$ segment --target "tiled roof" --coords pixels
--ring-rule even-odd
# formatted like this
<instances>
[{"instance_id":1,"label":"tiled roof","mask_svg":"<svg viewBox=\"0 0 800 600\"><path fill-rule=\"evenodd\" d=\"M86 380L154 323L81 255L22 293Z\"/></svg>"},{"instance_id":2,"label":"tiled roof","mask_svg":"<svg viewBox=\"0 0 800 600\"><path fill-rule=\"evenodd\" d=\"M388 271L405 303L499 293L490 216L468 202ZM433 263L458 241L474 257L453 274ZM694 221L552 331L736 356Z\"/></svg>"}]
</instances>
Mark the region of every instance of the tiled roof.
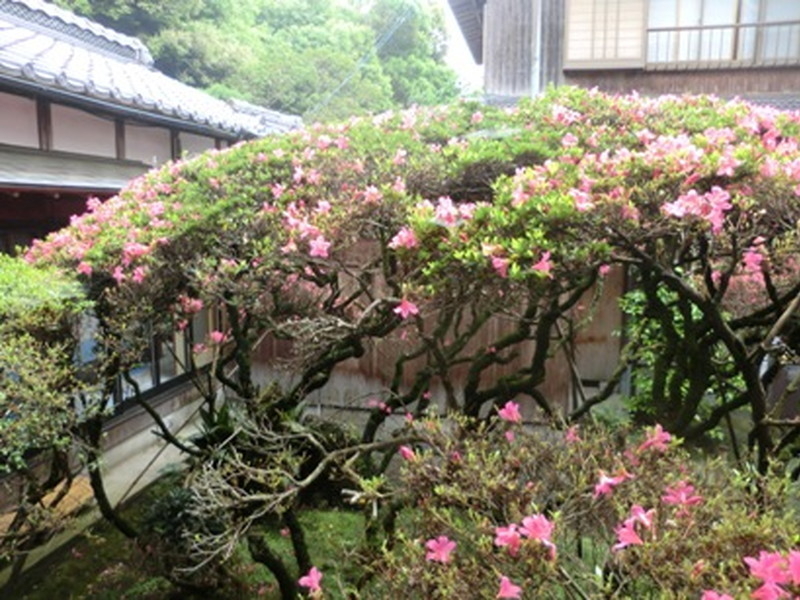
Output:
<instances>
[{"instance_id":1,"label":"tiled roof","mask_svg":"<svg viewBox=\"0 0 800 600\"><path fill-rule=\"evenodd\" d=\"M101 102L110 108L129 109L185 122L209 133L220 133L241 137L252 137L295 128L300 125L300 118L257 107L247 110L237 110L233 104L220 100L169 77L154 69L151 54L140 40L124 35L41 0L0 0L0 75L19 83L43 87L57 95L61 93Z\"/></svg>"}]
</instances>

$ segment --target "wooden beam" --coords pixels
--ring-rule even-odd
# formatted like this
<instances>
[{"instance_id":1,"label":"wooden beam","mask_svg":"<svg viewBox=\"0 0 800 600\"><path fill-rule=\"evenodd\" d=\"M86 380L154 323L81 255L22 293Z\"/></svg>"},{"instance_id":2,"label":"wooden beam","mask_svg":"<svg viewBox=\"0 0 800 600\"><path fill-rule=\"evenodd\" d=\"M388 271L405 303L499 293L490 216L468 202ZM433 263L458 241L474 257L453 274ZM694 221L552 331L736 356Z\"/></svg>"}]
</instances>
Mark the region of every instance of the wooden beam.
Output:
<instances>
[{"instance_id":1,"label":"wooden beam","mask_svg":"<svg viewBox=\"0 0 800 600\"><path fill-rule=\"evenodd\" d=\"M37 96L36 101L37 121L39 144L39 150L48 151L52 150L53 131L52 126L52 115L50 101Z\"/></svg>"},{"instance_id":2,"label":"wooden beam","mask_svg":"<svg viewBox=\"0 0 800 600\"><path fill-rule=\"evenodd\" d=\"M126 159L126 150L125 127L125 121L121 118L115 118L115 141L116 157L118 160L122 160Z\"/></svg>"}]
</instances>

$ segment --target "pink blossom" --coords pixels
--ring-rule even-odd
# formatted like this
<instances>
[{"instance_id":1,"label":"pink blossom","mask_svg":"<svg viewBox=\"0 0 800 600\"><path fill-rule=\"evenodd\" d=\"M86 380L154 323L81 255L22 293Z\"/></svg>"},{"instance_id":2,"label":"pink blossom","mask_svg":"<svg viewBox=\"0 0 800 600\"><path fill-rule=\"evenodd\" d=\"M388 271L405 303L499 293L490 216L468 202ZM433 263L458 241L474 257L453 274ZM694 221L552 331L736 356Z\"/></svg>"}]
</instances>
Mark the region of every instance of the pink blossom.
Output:
<instances>
[{"instance_id":1,"label":"pink blossom","mask_svg":"<svg viewBox=\"0 0 800 600\"><path fill-rule=\"evenodd\" d=\"M78 264L76 269L78 273L87 276L91 276L93 270L92 265L86 262L82 261Z\"/></svg>"},{"instance_id":2,"label":"pink blossom","mask_svg":"<svg viewBox=\"0 0 800 600\"><path fill-rule=\"evenodd\" d=\"M316 567L311 567L308 573L300 578L298 582L301 587L307 588L313 594L319 594L322 590L320 581L321 582L323 575Z\"/></svg>"},{"instance_id":3,"label":"pink blossom","mask_svg":"<svg viewBox=\"0 0 800 600\"><path fill-rule=\"evenodd\" d=\"M506 278L508 275L508 268L510 263L509 259L497 256L493 256L491 259L491 263L493 268L502 278Z\"/></svg>"},{"instance_id":4,"label":"pink blossom","mask_svg":"<svg viewBox=\"0 0 800 600\"><path fill-rule=\"evenodd\" d=\"M515 432L512 430L508 430L504 432L504 436L509 443L513 442L515 440L516 436Z\"/></svg>"},{"instance_id":5,"label":"pink blossom","mask_svg":"<svg viewBox=\"0 0 800 600\"><path fill-rule=\"evenodd\" d=\"M113 271L112 276L119 285L128 278L123 271L122 266L116 266Z\"/></svg>"},{"instance_id":6,"label":"pink blossom","mask_svg":"<svg viewBox=\"0 0 800 600\"><path fill-rule=\"evenodd\" d=\"M320 234L309 243L309 254L311 257L328 258L329 254L329 248L331 247L331 243L325 240L325 238Z\"/></svg>"},{"instance_id":7,"label":"pink blossom","mask_svg":"<svg viewBox=\"0 0 800 600\"><path fill-rule=\"evenodd\" d=\"M552 271L552 264L550 261L551 253L548 251L543 253L542 258L535 264L532 267L533 270L543 273L547 276L552 278L551 269Z\"/></svg>"},{"instance_id":8,"label":"pink blossom","mask_svg":"<svg viewBox=\"0 0 800 600\"><path fill-rule=\"evenodd\" d=\"M761 580L766 583L779 584L789 583L790 575L787 569L787 562L783 555L779 552L769 552L762 550L757 557L744 557L743 559L749 568L750 575Z\"/></svg>"},{"instance_id":9,"label":"pink blossom","mask_svg":"<svg viewBox=\"0 0 800 600\"><path fill-rule=\"evenodd\" d=\"M451 561L451 554L456 546L456 542L452 541L446 536L440 536L438 537L427 541L425 546L428 551L426 555L426 560L429 561L438 562L446 564Z\"/></svg>"},{"instance_id":10,"label":"pink blossom","mask_svg":"<svg viewBox=\"0 0 800 600\"><path fill-rule=\"evenodd\" d=\"M618 543L613 546L613 550L616 551L623 549L631 545L643 545L643 541L635 531L634 523L630 520L627 520L617 527L615 531L617 535Z\"/></svg>"},{"instance_id":11,"label":"pink blossom","mask_svg":"<svg viewBox=\"0 0 800 600\"><path fill-rule=\"evenodd\" d=\"M484 115L479 111L474 112L471 117L471 121L474 125L475 124L482 122L484 118Z\"/></svg>"},{"instance_id":12,"label":"pink blossom","mask_svg":"<svg viewBox=\"0 0 800 600\"><path fill-rule=\"evenodd\" d=\"M369 185L363 192L364 201L371 204L379 202L383 197L383 195L378 188L373 185Z\"/></svg>"},{"instance_id":13,"label":"pink blossom","mask_svg":"<svg viewBox=\"0 0 800 600\"><path fill-rule=\"evenodd\" d=\"M228 340L226 334L221 331L217 330L213 330L208 334L209 340L213 344L221 344Z\"/></svg>"},{"instance_id":14,"label":"pink blossom","mask_svg":"<svg viewBox=\"0 0 800 600\"><path fill-rule=\"evenodd\" d=\"M575 209L580 212L585 212L591 210L595 206L592 200L592 196L588 192L573 188L568 192L573 199Z\"/></svg>"},{"instance_id":15,"label":"pink blossom","mask_svg":"<svg viewBox=\"0 0 800 600\"><path fill-rule=\"evenodd\" d=\"M677 515L684 515L688 514L686 508L703 502L703 498L698 495L693 495L695 490L694 486L684 481L679 481L673 487L667 486L665 492L661 499L665 504L681 506L682 508Z\"/></svg>"},{"instance_id":16,"label":"pink blossom","mask_svg":"<svg viewBox=\"0 0 800 600\"><path fill-rule=\"evenodd\" d=\"M653 428L648 430L646 440L638 447L637 452L641 453L651 448L662 453L668 449L668 445L672 439L672 435L663 430L662 426L660 424L656 424Z\"/></svg>"},{"instance_id":17,"label":"pink blossom","mask_svg":"<svg viewBox=\"0 0 800 600\"><path fill-rule=\"evenodd\" d=\"M578 144L579 140L575 135L571 133L567 133L562 137L561 141L561 145L565 147L572 147Z\"/></svg>"},{"instance_id":18,"label":"pink blossom","mask_svg":"<svg viewBox=\"0 0 800 600\"><path fill-rule=\"evenodd\" d=\"M600 277L605 277L609 274L611 270L610 266L606 264L601 264L598 269L598 273Z\"/></svg>"},{"instance_id":19,"label":"pink blossom","mask_svg":"<svg viewBox=\"0 0 800 600\"><path fill-rule=\"evenodd\" d=\"M580 426L576 425L572 425L566 430L565 437L565 441L569 444L577 443L581 441L578 431Z\"/></svg>"},{"instance_id":20,"label":"pink blossom","mask_svg":"<svg viewBox=\"0 0 800 600\"><path fill-rule=\"evenodd\" d=\"M407 461L411 461L415 459L416 455L414 451L409 445L403 445L398 448L398 452L403 459Z\"/></svg>"},{"instance_id":21,"label":"pink blossom","mask_svg":"<svg viewBox=\"0 0 800 600\"><path fill-rule=\"evenodd\" d=\"M641 505L632 505L630 513L631 515L628 520L635 524L637 522L642 524L646 529L650 529L653 523L653 519L655 515L655 509L645 510Z\"/></svg>"},{"instance_id":22,"label":"pink blossom","mask_svg":"<svg viewBox=\"0 0 800 600\"><path fill-rule=\"evenodd\" d=\"M503 420L514 423L519 423L522 421L522 417L519 404L509 400L502 408L498 410L498 416Z\"/></svg>"},{"instance_id":23,"label":"pink blossom","mask_svg":"<svg viewBox=\"0 0 800 600\"><path fill-rule=\"evenodd\" d=\"M516 556L521 545L522 538L516 524L512 523L507 527L495 527L495 535L494 544L499 547L507 547L510 555L512 556Z\"/></svg>"},{"instance_id":24,"label":"pink blossom","mask_svg":"<svg viewBox=\"0 0 800 600\"><path fill-rule=\"evenodd\" d=\"M131 278L133 282L139 284L143 282L146 277L147 271L146 267L141 266L137 266L133 271Z\"/></svg>"},{"instance_id":25,"label":"pink blossom","mask_svg":"<svg viewBox=\"0 0 800 600\"><path fill-rule=\"evenodd\" d=\"M525 517L522 521L520 532L525 537L542 542L546 546L551 549L553 558L555 558L555 546L551 540L551 538L554 528L554 524L543 515L538 514Z\"/></svg>"},{"instance_id":26,"label":"pink blossom","mask_svg":"<svg viewBox=\"0 0 800 600\"><path fill-rule=\"evenodd\" d=\"M438 199L435 211L435 218L441 225L450 226L455 225L458 221L460 215L459 212L453 204L452 199L448 196L443 196Z\"/></svg>"},{"instance_id":27,"label":"pink blossom","mask_svg":"<svg viewBox=\"0 0 800 600\"><path fill-rule=\"evenodd\" d=\"M394 313L399 315L403 319L407 319L411 316L419 314L419 309L416 304L404 298L399 304L398 306L393 309Z\"/></svg>"},{"instance_id":28,"label":"pink blossom","mask_svg":"<svg viewBox=\"0 0 800 600\"><path fill-rule=\"evenodd\" d=\"M757 273L761 273L762 264L764 259L763 255L759 249L752 246L746 250L743 255L742 260L746 272L753 274Z\"/></svg>"},{"instance_id":29,"label":"pink blossom","mask_svg":"<svg viewBox=\"0 0 800 600\"><path fill-rule=\"evenodd\" d=\"M415 247L418 245L418 241L413 230L406 226L403 226L400 230L392 239L388 244L390 248L394 249L401 248L399 247L410 249Z\"/></svg>"},{"instance_id":30,"label":"pink blossom","mask_svg":"<svg viewBox=\"0 0 800 600\"><path fill-rule=\"evenodd\" d=\"M396 151L396 152L394 157L392 161L394 165L402 165L406 163L407 151L401 148Z\"/></svg>"},{"instance_id":31,"label":"pink blossom","mask_svg":"<svg viewBox=\"0 0 800 600\"><path fill-rule=\"evenodd\" d=\"M784 589L777 584L772 582L766 582L751 593L750 597L756 600L777 600L781 598L788 597L789 595Z\"/></svg>"},{"instance_id":32,"label":"pink blossom","mask_svg":"<svg viewBox=\"0 0 800 600\"><path fill-rule=\"evenodd\" d=\"M518 599L521 597L522 589L520 586L513 584L509 578L503 575L500 580L499 589L496 598L499 599Z\"/></svg>"},{"instance_id":33,"label":"pink blossom","mask_svg":"<svg viewBox=\"0 0 800 600\"><path fill-rule=\"evenodd\" d=\"M602 470L599 470L600 475L597 483L595 483L593 497L597 498L604 495L610 495L615 487L633 476L624 471L619 475L613 477L609 476Z\"/></svg>"}]
</instances>

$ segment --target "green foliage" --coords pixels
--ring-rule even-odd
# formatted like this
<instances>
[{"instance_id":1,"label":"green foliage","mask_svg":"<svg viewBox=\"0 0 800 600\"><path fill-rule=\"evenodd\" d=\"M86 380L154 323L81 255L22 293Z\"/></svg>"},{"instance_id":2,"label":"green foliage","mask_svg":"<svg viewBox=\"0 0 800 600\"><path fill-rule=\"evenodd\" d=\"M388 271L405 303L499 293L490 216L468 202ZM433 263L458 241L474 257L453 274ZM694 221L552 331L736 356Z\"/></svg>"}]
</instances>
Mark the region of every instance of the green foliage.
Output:
<instances>
[{"instance_id":1,"label":"green foliage","mask_svg":"<svg viewBox=\"0 0 800 600\"><path fill-rule=\"evenodd\" d=\"M761 480L735 471L718 460L692 458L673 441L662 450L646 444L656 433L651 430L644 440L628 431L593 428L563 436L556 431L528 431L500 420L487 425L461 420L446 424L434 419L415 423L411 428L422 438L412 457L403 462L399 491L403 498L395 539L384 547L382 558L371 565L372 580L360 597L377 598L400 594L430 598L495 598L501 575L523 588L522 598L606 598L699 598L704 590L713 589L743 598L760 584L749 573L741 558L756 555L762 550L785 552L797 546L796 514L790 505L798 490L778 475ZM552 547L522 533L517 552L498 541L500 530L533 515L543 515L553 524ZM651 512L652 524L638 523L635 527L642 542L616 548L620 527L635 505ZM446 564L426 560L426 541L445 536L457 544ZM671 504L663 499L680 481L694 486L696 499L689 505ZM621 481L607 492L596 493L601 476L620 476ZM750 493L755 485L762 491L758 499ZM507 431L514 431L514 440L506 439Z\"/></svg>"},{"instance_id":2,"label":"green foliage","mask_svg":"<svg viewBox=\"0 0 800 600\"><path fill-rule=\"evenodd\" d=\"M414 104L433 104L452 100L457 94L455 73L443 63L444 27L440 10L428 2L419 3L414 0L382 0L358 11L331 0L251 0L245 3L216 0L184 0L166 5L118 0L88 3L81 0L62 0L58 3L128 34L142 38L154 54L158 68L176 78L224 97L237 96L272 108L317 119L326 120Z\"/></svg>"}]
</instances>

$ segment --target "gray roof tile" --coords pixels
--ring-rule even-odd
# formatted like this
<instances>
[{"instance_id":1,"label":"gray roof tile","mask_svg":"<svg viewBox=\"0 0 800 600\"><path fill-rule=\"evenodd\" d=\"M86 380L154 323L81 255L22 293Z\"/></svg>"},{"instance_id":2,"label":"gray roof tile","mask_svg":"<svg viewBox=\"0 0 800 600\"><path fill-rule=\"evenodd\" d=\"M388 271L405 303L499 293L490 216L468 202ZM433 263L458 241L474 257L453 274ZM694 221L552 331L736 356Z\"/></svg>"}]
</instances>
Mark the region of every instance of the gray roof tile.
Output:
<instances>
[{"instance_id":1,"label":"gray roof tile","mask_svg":"<svg viewBox=\"0 0 800 600\"><path fill-rule=\"evenodd\" d=\"M0 0L0 74L49 88L55 92L63 91L110 103L192 123L196 126L239 136L258 136L299 127L300 118L257 107L246 110L237 109L236 104L223 101L168 77L152 67L152 58L146 47L137 39L119 33L40 0Z\"/></svg>"}]
</instances>

